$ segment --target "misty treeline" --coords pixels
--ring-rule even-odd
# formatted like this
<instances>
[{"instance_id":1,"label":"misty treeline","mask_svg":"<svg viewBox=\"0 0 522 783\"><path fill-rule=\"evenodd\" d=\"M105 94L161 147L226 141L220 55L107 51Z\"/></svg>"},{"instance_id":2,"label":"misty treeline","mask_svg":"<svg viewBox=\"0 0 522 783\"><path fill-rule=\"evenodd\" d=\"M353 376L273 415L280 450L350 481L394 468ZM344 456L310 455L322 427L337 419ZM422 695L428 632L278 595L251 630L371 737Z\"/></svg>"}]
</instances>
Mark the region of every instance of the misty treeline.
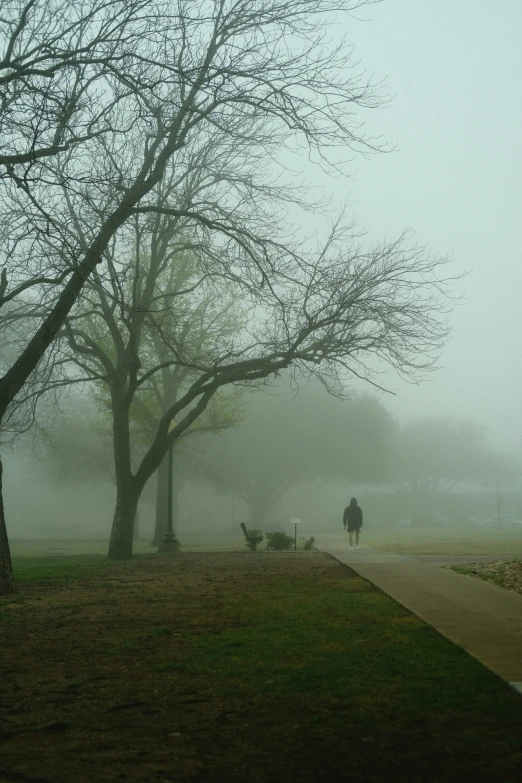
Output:
<instances>
[{"instance_id":1,"label":"misty treeline","mask_svg":"<svg viewBox=\"0 0 522 783\"><path fill-rule=\"evenodd\" d=\"M74 383L95 385L110 414L117 495L109 553L114 558L130 557L137 504L146 482L162 464L166 451L196 428L223 430L234 420L237 385L255 386L288 369L317 378L339 396L355 376L375 383L375 370L387 364L404 377L419 379L430 369L448 333L446 322L448 276L443 261L405 236L371 246L363 241L353 222L307 184L300 172L311 160L325 173L346 174L345 160L363 151L379 152L379 142L363 135L364 112L380 105L383 92L353 60L335 22L340 16L355 25L353 13L365 0L88 0L80 4L64 0L5 0L0 23L0 110L1 234L0 319L2 354L0 420L4 441L33 425L42 398ZM0 593L14 590L4 510L0 495ZM133 437L144 446L133 463Z\"/></svg>"},{"instance_id":2,"label":"misty treeline","mask_svg":"<svg viewBox=\"0 0 522 783\"><path fill-rule=\"evenodd\" d=\"M243 390L234 401L234 416L228 428L220 429L218 438L210 428L193 430L199 437L187 437L176 444L173 494L176 521L182 487L210 487L219 493L242 500L250 515L245 521L253 528L264 529L279 518L288 492L296 500L297 496L330 487L358 493L362 488L379 521L385 524L416 515L429 516L444 509L456 517L463 516L463 489L478 489L495 494L497 483L505 487L520 477L520 465L509 455L497 451L488 443L486 428L470 420L442 416L413 420L400 425L374 396L360 393L348 402L327 393L318 381L302 382L298 388L283 376L262 391ZM49 440L36 468L56 484L114 482L108 414L104 401L95 395L89 406L82 399L69 400L70 416L58 419L48 431ZM146 488L147 501L156 505L156 520L153 544L162 540L166 525L165 475L158 471L156 485L149 483ZM134 441L133 463L141 460L148 436L141 443L139 418L133 421ZM321 519L309 519L312 524L325 524L328 514L324 511ZM490 515L486 504L481 517ZM217 520L207 519L210 526Z\"/></svg>"}]
</instances>

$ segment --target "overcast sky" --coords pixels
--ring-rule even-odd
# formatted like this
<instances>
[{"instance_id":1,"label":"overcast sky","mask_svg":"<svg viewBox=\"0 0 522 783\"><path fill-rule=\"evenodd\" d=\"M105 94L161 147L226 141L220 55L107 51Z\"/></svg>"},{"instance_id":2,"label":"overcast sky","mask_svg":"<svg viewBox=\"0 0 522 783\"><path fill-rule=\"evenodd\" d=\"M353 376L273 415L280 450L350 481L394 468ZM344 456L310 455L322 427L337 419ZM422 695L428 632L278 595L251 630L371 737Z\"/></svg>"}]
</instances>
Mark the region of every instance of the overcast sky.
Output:
<instances>
[{"instance_id":1,"label":"overcast sky","mask_svg":"<svg viewBox=\"0 0 522 783\"><path fill-rule=\"evenodd\" d=\"M350 195L363 226L371 226L375 233L393 238L405 227L413 227L417 240L442 254L453 253L456 272L470 271L456 292L465 290L466 299L451 316L454 334L441 359L442 369L420 386L409 386L393 379L396 397L383 400L399 418L448 412L460 416L470 416L488 425L490 438L499 447L522 452L522 101L522 0L385 0L358 13L369 21L346 24L348 37L356 45L356 53L370 72L387 79L388 93L394 96L389 107L373 112L370 127L396 146L395 152L356 161L355 178L349 183L337 181L332 184L340 199Z\"/></svg>"}]
</instances>

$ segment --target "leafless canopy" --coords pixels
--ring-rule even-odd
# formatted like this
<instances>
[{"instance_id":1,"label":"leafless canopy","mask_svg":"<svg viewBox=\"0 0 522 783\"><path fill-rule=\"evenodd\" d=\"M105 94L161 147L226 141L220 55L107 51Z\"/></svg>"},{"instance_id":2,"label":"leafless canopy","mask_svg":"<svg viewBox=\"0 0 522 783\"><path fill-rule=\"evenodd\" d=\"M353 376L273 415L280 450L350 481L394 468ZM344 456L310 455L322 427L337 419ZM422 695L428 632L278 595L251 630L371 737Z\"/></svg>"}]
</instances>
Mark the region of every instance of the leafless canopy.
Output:
<instances>
[{"instance_id":1,"label":"leafless canopy","mask_svg":"<svg viewBox=\"0 0 522 783\"><path fill-rule=\"evenodd\" d=\"M2 411L35 369L93 271L101 291L105 279L113 301L124 300L125 258L135 233L161 219L198 248L200 285L220 278L250 311L249 324L233 344L217 350L209 364L169 343L170 361L200 375L182 405L190 407L189 426L197 399L203 405L224 384L256 380L296 363L335 381L344 373L372 378L374 359L385 361L410 378L427 369L447 333L441 319L439 261L403 239L366 250L339 220L322 247L289 236L277 214L284 215L284 204L298 200L281 174L282 150L304 143L325 167L339 165L335 150L372 148L354 117L354 109L379 105L377 90L361 73L348 72L350 52L341 41L325 41L324 15L355 9L364 3L299 0L260 1L179 0L177 4L122 2L56 5L34 1L25 6L9 5L3 60L6 96L1 121L5 124L4 189L4 263L0 303L12 302L11 313L29 314L35 330L0 383L0 407ZM138 273L130 306L135 324L154 308L154 283L145 284ZM41 116L35 129L23 118Z\"/></svg>"},{"instance_id":2,"label":"leafless canopy","mask_svg":"<svg viewBox=\"0 0 522 783\"><path fill-rule=\"evenodd\" d=\"M127 554L134 512L126 503L131 494L133 503L170 444L190 428L219 390L231 384L255 383L293 366L316 374L333 389L352 375L375 381L376 362L386 362L411 379L428 370L446 335L444 289L438 260L406 238L369 248L360 244L351 225L335 219L325 241L302 236L291 229L288 217L296 205L313 208L313 199L288 169L297 152L304 152L326 170L342 170L344 155L378 148L377 141L365 137L358 114L381 103L380 92L351 59L351 52L330 22L365 4L364 0L173 0L31 0L27 4L6 0L0 32L0 267L0 327L17 336L0 382L0 419L42 368L42 358L60 335L67 338L91 378L95 366L118 392L118 428L126 454L115 474L125 476L116 515L127 541L119 556ZM197 340L180 340L175 324L183 296L163 288L161 271L184 246L191 251L195 268L183 297L218 299L223 291L243 308L245 323L236 334L197 351ZM163 412L154 441L134 476L130 471L128 417L132 396L168 366L185 375L184 390ZM165 345L164 358L153 367L143 362L139 342L153 328ZM90 315L98 323L102 317L112 344L103 360L81 319ZM143 258L143 235L157 250ZM49 366L59 368L65 360L58 352ZM170 310L168 328L160 313ZM87 297L79 301L88 280ZM178 425L168 432L173 417Z\"/></svg>"},{"instance_id":3,"label":"leafless canopy","mask_svg":"<svg viewBox=\"0 0 522 783\"><path fill-rule=\"evenodd\" d=\"M0 381L0 414L4 413L48 348L85 282L103 256L106 247L138 209L154 207L153 189L160 183L168 166L213 128L241 143L246 134L255 135L258 150L266 149L266 166L272 165L283 146L306 145L325 166L340 164L329 152L373 146L362 134L353 114L354 108L377 106L380 97L362 73L347 72L350 53L342 41L326 41L324 19L364 4L353 0L238 0L181 0L171 3L125 0L74 2L31 0L26 5L14 1L3 4L0 73L0 125L2 136L0 159L3 180L1 225L3 265L0 292L0 305L17 300L44 303L19 356ZM67 223L70 201L81 215L83 231L72 238ZM230 229L219 225L202 204L194 218L224 232ZM191 214L191 205L182 205Z\"/></svg>"}]
</instances>

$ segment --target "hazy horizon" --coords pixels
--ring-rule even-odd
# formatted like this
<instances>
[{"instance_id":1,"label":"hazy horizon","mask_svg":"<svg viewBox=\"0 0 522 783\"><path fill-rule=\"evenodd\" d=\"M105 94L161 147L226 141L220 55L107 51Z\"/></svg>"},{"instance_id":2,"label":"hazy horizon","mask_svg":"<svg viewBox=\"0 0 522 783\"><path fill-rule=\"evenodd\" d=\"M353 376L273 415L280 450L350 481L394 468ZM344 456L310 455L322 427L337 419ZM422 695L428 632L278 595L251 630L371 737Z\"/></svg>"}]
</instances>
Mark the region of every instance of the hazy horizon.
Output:
<instances>
[{"instance_id":1,"label":"hazy horizon","mask_svg":"<svg viewBox=\"0 0 522 783\"><path fill-rule=\"evenodd\" d=\"M514 336L522 332L522 310L519 305L522 284L522 186L519 174L522 167L522 100L518 83L521 67L522 3L511 0L496 4L478 0L409 2L405 0L391 0L362 8L358 16L370 21L346 24L347 38L355 44L355 58L379 79L386 78L390 106L371 112L368 128L396 147L394 152L354 161L354 177L349 183L336 180L331 184L341 200L350 194L353 210L362 225L370 227L372 235L394 237L406 227L414 229L416 240L442 255L453 254L455 274L469 273L454 289L465 297L451 315L453 334L440 359L441 368L419 386L408 385L389 374L387 381L396 396L386 395L383 402L401 419L444 413L470 417L485 424L494 445L522 455L522 363L514 345Z\"/></svg>"}]
</instances>

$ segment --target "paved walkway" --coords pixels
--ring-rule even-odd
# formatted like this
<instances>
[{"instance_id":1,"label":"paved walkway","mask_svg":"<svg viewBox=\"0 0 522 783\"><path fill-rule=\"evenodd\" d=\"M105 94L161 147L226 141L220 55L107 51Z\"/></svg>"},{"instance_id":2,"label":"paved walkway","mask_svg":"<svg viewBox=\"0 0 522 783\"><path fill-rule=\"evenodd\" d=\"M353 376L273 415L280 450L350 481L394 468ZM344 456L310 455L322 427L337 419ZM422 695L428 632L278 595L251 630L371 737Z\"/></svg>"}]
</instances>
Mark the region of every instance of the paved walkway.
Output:
<instances>
[{"instance_id":1,"label":"paved walkway","mask_svg":"<svg viewBox=\"0 0 522 783\"><path fill-rule=\"evenodd\" d=\"M499 560L507 557L406 556L384 552L365 546L350 552L348 545L332 537L318 535L314 546L334 556L433 627L443 635L463 648L522 693L522 595L487 582L457 573L441 566L445 564Z\"/></svg>"}]
</instances>

